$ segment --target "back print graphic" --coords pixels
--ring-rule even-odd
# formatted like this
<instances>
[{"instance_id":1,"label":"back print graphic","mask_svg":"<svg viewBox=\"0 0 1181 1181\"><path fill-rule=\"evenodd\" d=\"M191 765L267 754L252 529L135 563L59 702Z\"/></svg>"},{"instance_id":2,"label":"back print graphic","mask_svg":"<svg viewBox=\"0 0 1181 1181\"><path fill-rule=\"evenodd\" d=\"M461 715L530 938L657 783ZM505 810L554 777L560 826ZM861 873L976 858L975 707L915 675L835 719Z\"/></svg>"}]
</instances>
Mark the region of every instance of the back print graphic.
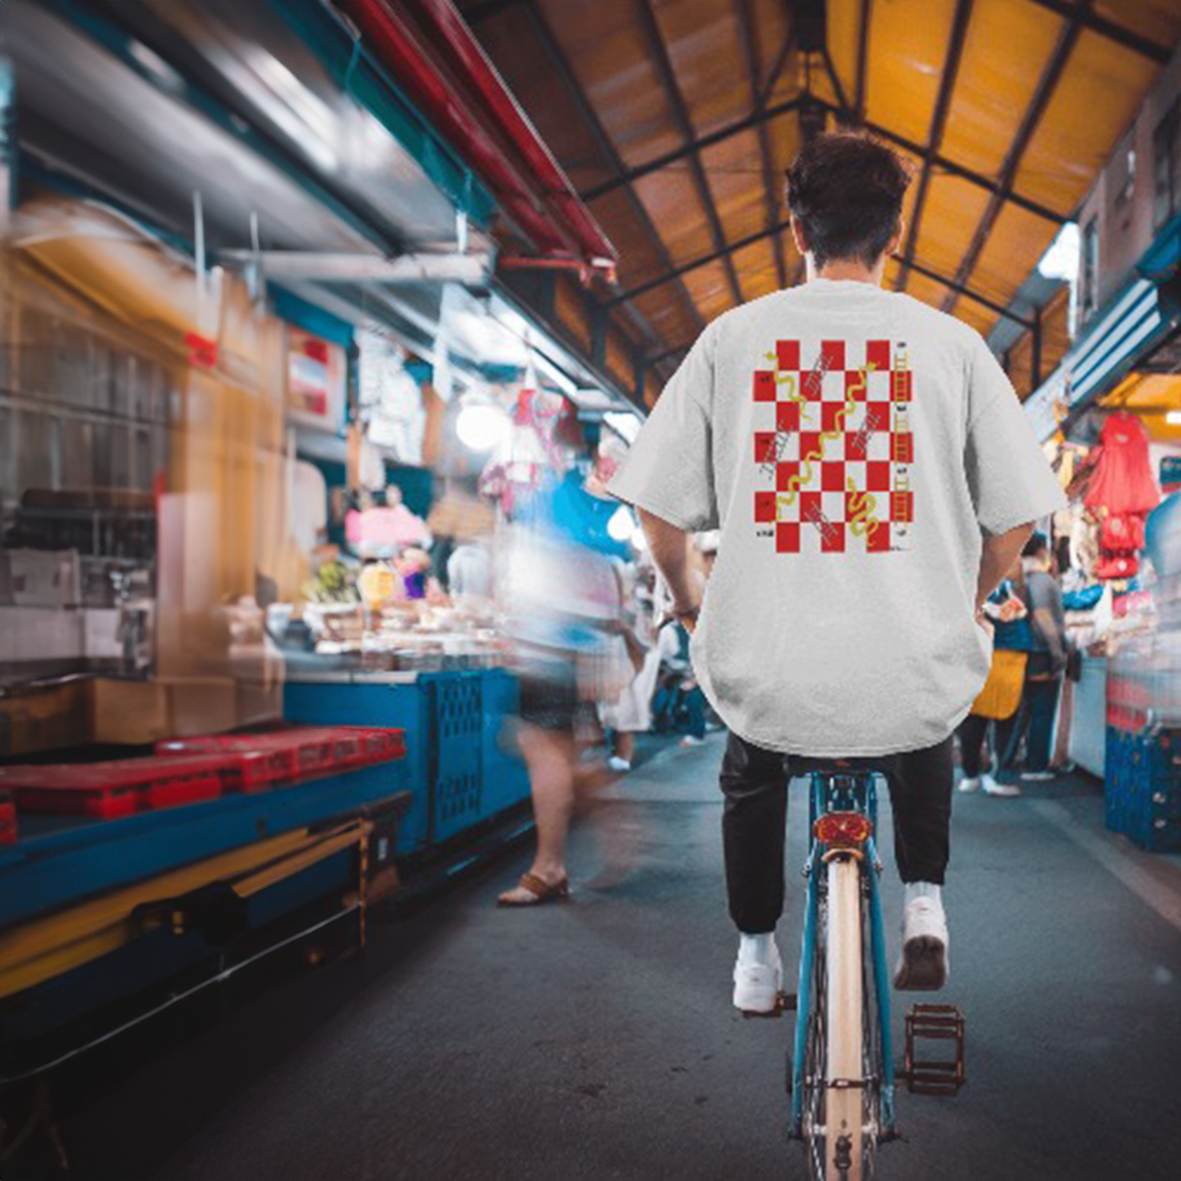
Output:
<instances>
[{"instance_id":1,"label":"back print graphic","mask_svg":"<svg viewBox=\"0 0 1181 1181\"><path fill-rule=\"evenodd\" d=\"M908 549L913 517L913 495L910 480L914 443L909 417L913 383L905 343L877 340L854 344L824 340L816 357L803 357L800 341L778 341L765 358L775 366L754 371L753 381L755 408L754 459L759 468L754 513L759 535L772 539L777 553L889 552Z\"/></svg>"}]
</instances>

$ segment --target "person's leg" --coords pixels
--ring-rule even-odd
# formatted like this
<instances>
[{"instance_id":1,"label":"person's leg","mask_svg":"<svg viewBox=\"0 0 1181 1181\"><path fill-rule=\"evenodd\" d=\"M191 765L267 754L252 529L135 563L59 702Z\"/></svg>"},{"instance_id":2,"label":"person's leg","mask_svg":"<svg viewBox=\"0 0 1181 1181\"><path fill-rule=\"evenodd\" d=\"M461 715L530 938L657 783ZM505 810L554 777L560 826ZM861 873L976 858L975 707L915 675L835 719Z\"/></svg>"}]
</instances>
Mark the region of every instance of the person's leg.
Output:
<instances>
[{"instance_id":1,"label":"person's leg","mask_svg":"<svg viewBox=\"0 0 1181 1181\"><path fill-rule=\"evenodd\" d=\"M529 874L552 888L566 882L565 847L574 806L574 775L576 756L574 739L571 733L522 723L519 735L520 748L528 769L537 835L537 849ZM500 901L507 904L525 904L536 900L536 893L523 884L501 894Z\"/></svg>"},{"instance_id":2,"label":"person's leg","mask_svg":"<svg viewBox=\"0 0 1181 1181\"><path fill-rule=\"evenodd\" d=\"M783 909L785 840L788 778L784 755L760 748L730 732L720 774L720 784L726 799L723 814L723 841L730 914L741 934L734 974L733 1005L747 1013L774 1013L782 983L782 963L772 934Z\"/></svg>"},{"instance_id":3,"label":"person's leg","mask_svg":"<svg viewBox=\"0 0 1181 1181\"><path fill-rule=\"evenodd\" d=\"M988 723L988 719L970 713L961 724L958 730L961 754L961 763L964 779L970 781L978 780L981 772L981 750Z\"/></svg>"},{"instance_id":4,"label":"person's leg","mask_svg":"<svg viewBox=\"0 0 1181 1181\"><path fill-rule=\"evenodd\" d=\"M704 694L700 687L695 685L687 694L686 699L688 714L689 726L687 738L699 742L704 740L706 730L705 707L705 699Z\"/></svg>"},{"instance_id":5,"label":"person's leg","mask_svg":"<svg viewBox=\"0 0 1181 1181\"><path fill-rule=\"evenodd\" d=\"M948 933L941 892L949 857L952 786L954 773L951 737L936 746L899 755L889 781L895 829L895 848L898 871L904 883L903 946L894 979L897 989L930 990L942 988L948 976Z\"/></svg>"},{"instance_id":6,"label":"person's leg","mask_svg":"<svg viewBox=\"0 0 1181 1181\"><path fill-rule=\"evenodd\" d=\"M895 848L898 871L904 883L923 882L942 885L948 860L953 777L953 741L950 737L935 746L898 755L895 773L889 777L889 783L895 830Z\"/></svg>"},{"instance_id":7,"label":"person's leg","mask_svg":"<svg viewBox=\"0 0 1181 1181\"><path fill-rule=\"evenodd\" d=\"M634 759L635 747L635 733L631 731L615 731L614 756L630 766Z\"/></svg>"},{"instance_id":8,"label":"person's leg","mask_svg":"<svg viewBox=\"0 0 1181 1181\"><path fill-rule=\"evenodd\" d=\"M1017 742L1019 734L1019 720L1021 716L1021 708L1019 704L1017 709L1007 718L996 720L994 727L995 749L995 774L1000 781L1013 778L1017 751Z\"/></svg>"},{"instance_id":9,"label":"person's leg","mask_svg":"<svg viewBox=\"0 0 1181 1181\"><path fill-rule=\"evenodd\" d=\"M1031 681L1029 685L1030 692L1029 729L1026 764L1026 773L1040 774L1048 772L1050 749L1059 684L1057 678Z\"/></svg>"},{"instance_id":10,"label":"person's leg","mask_svg":"<svg viewBox=\"0 0 1181 1181\"><path fill-rule=\"evenodd\" d=\"M720 785L725 798L723 817L723 842L730 915L741 933L753 935L772 933L782 912L784 892L784 867L787 802L787 776L784 755L751 744L730 732L720 774Z\"/></svg>"}]
</instances>

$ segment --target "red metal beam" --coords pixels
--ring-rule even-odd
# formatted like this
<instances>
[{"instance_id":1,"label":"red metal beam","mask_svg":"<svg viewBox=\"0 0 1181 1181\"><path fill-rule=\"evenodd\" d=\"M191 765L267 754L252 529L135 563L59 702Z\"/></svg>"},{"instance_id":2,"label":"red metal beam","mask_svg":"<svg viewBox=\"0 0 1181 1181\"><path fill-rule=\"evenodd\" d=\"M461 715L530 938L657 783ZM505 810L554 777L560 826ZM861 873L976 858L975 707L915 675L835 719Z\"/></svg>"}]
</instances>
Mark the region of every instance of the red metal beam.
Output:
<instances>
[{"instance_id":1,"label":"red metal beam","mask_svg":"<svg viewBox=\"0 0 1181 1181\"><path fill-rule=\"evenodd\" d=\"M450 0L402 0L396 5L386 0L341 0L342 6L359 26L372 50L451 143L489 185L507 214L543 253L565 255L608 270L617 259L616 252L530 124Z\"/></svg>"}]
</instances>

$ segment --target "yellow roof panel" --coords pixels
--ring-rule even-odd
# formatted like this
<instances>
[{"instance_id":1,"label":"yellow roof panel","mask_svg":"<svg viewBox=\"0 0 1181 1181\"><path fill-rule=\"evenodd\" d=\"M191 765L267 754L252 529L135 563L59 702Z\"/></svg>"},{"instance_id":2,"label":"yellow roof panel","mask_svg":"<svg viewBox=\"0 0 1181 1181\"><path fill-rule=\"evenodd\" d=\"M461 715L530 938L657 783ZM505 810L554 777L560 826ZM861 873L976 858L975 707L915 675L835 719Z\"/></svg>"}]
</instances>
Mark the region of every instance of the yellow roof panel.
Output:
<instances>
[{"instance_id":1,"label":"yellow roof panel","mask_svg":"<svg viewBox=\"0 0 1181 1181\"><path fill-rule=\"evenodd\" d=\"M747 61L742 46L736 8L732 0L653 0L652 6L695 131L700 136L745 116L751 109L750 87L747 83Z\"/></svg>"},{"instance_id":2,"label":"yellow roof panel","mask_svg":"<svg viewBox=\"0 0 1181 1181\"><path fill-rule=\"evenodd\" d=\"M698 332L697 324L688 311L689 303L679 295L676 283L669 283L638 297L632 301L664 343L665 347L674 347L693 340Z\"/></svg>"},{"instance_id":3,"label":"yellow roof panel","mask_svg":"<svg viewBox=\"0 0 1181 1181\"><path fill-rule=\"evenodd\" d=\"M726 270L722 262L718 261L686 272L684 280L703 318L708 322L733 306L733 298Z\"/></svg>"},{"instance_id":4,"label":"yellow roof panel","mask_svg":"<svg viewBox=\"0 0 1181 1181\"><path fill-rule=\"evenodd\" d=\"M879 0L872 5L866 104L868 119L916 142L925 142L929 134L933 110L944 69L955 0Z\"/></svg>"},{"instance_id":5,"label":"yellow roof panel","mask_svg":"<svg viewBox=\"0 0 1181 1181\"><path fill-rule=\"evenodd\" d=\"M969 297L963 296L958 300L954 310L954 315L974 328L985 338L989 335L998 321L998 314L974 301Z\"/></svg>"},{"instance_id":6,"label":"yellow roof panel","mask_svg":"<svg viewBox=\"0 0 1181 1181\"><path fill-rule=\"evenodd\" d=\"M915 261L949 278L954 276L966 253L976 227L991 197L987 190L955 176L932 174L919 228Z\"/></svg>"},{"instance_id":7,"label":"yellow roof panel","mask_svg":"<svg viewBox=\"0 0 1181 1181\"><path fill-rule=\"evenodd\" d=\"M772 168L777 188L776 197L781 206L785 208L786 172L800 149L802 142L800 134L798 118L793 111L767 122L768 139L772 160Z\"/></svg>"},{"instance_id":8,"label":"yellow roof panel","mask_svg":"<svg viewBox=\"0 0 1181 1181\"><path fill-rule=\"evenodd\" d=\"M702 152L701 158L722 226L728 240L739 240L764 228L767 223L767 201L763 183L763 161L758 136L754 131L748 131L728 138Z\"/></svg>"},{"instance_id":9,"label":"yellow roof panel","mask_svg":"<svg viewBox=\"0 0 1181 1181\"><path fill-rule=\"evenodd\" d=\"M906 288L906 293L914 298L935 308L939 308L948 293L948 288L923 275L912 272Z\"/></svg>"},{"instance_id":10,"label":"yellow roof panel","mask_svg":"<svg viewBox=\"0 0 1181 1181\"><path fill-rule=\"evenodd\" d=\"M1021 193L1064 213L1073 209L1088 190L1144 98L1146 86L1158 71L1144 57L1092 32L1083 31L1019 166L1016 187Z\"/></svg>"},{"instance_id":11,"label":"yellow roof panel","mask_svg":"<svg viewBox=\"0 0 1181 1181\"><path fill-rule=\"evenodd\" d=\"M1027 0L984 0L973 6L942 144L942 154L969 168L989 176L997 175L1063 25L1063 19Z\"/></svg>"},{"instance_id":12,"label":"yellow roof panel","mask_svg":"<svg viewBox=\"0 0 1181 1181\"><path fill-rule=\"evenodd\" d=\"M749 0L753 40L760 67L760 90L765 87L777 62L790 31L787 7L782 0ZM784 63L772 92L771 101L781 101L792 94L797 87L798 59L793 45Z\"/></svg>"},{"instance_id":13,"label":"yellow roof panel","mask_svg":"<svg viewBox=\"0 0 1181 1181\"><path fill-rule=\"evenodd\" d=\"M856 85L862 9L861 0L829 0L827 7L827 39L834 67L841 81L850 105L856 104Z\"/></svg>"},{"instance_id":14,"label":"yellow roof panel","mask_svg":"<svg viewBox=\"0 0 1181 1181\"><path fill-rule=\"evenodd\" d=\"M1056 224L1011 204L1006 204L999 215L966 284L981 294L1002 304L1011 300L1052 241L1059 229Z\"/></svg>"},{"instance_id":15,"label":"yellow roof panel","mask_svg":"<svg viewBox=\"0 0 1181 1181\"><path fill-rule=\"evenodd\" d=\"M678 163L636 180L635 188L675 263L684 264L706 255L714 249L713 239L697 193L696 185L686 164Z\"/></svg>"},{"instance_id":16,"label":"yellow roof panel","mask_svg":"<svg viewBox=\"0 0 1181 1181\"><path fill-rule=\"evenodd\" d=\"M770 293L778 288L778 280L773 239L769 237L734 252L732 256L744 299L751 300Z\"/></svg>"},{"instance_id":17,"label":"yellow roof panel","mask_svg":"<svg viewBox=\"0 0 1181 1181\"><path fill-rule=\"evenodd\" d=\"M634 14L632 0L537 0L588 98L622 159L629 164L637 164L678 148L684 142L673 121L672 110Z\"/></svg>"}]
</instances>

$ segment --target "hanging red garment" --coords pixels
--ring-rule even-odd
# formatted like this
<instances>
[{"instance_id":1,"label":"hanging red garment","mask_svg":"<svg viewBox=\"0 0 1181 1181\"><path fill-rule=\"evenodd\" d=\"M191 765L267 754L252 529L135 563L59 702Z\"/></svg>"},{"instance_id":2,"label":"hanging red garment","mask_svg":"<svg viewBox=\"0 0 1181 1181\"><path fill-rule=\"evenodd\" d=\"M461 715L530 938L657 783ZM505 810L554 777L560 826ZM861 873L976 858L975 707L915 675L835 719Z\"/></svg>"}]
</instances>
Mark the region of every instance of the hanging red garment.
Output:
<instances>
[{"instance_id":1,"label":"hanging red garment","mask_svg":"<svg viewBox=\"0 0 1181 1181\"><path fill-rule=\"evenodd\" d=\"M1100 580L1121 579L1129 579L1135 576L1139 570L1138 554L1132 553L1122 554L1116 553L1105 553L1094 569L1093 573L1095 578Z\"/></svg>"},{"instance_id":2,"label":"hanging red garment","mask_svg":"<svg viewBox=\"0 0 1181 1181\"><path fill-rule=\"evenodd\" d=\"M1101 538L1102 547L1106 550L1117 551L1137 551L1145 545L1145 528L1144 517L1138 514L1109 514L1103 519Z\"/></svg>"},{"instance_id":3,"label":"hanging red garment","mask_svg":"<svg viewBox=\"0 0 1181 1181\"><path fill-rule=\"evenodd\" d=\"M1124 411L1119 411L1109 416L1101 431L1101 449L1097 469L1089 484L1085 499L1085 505L1105 507L1111 514L1145 513L1159 505L1160 493L1151 471L1148 436L1139 418Z\"/></svg>"}]
</instances>

